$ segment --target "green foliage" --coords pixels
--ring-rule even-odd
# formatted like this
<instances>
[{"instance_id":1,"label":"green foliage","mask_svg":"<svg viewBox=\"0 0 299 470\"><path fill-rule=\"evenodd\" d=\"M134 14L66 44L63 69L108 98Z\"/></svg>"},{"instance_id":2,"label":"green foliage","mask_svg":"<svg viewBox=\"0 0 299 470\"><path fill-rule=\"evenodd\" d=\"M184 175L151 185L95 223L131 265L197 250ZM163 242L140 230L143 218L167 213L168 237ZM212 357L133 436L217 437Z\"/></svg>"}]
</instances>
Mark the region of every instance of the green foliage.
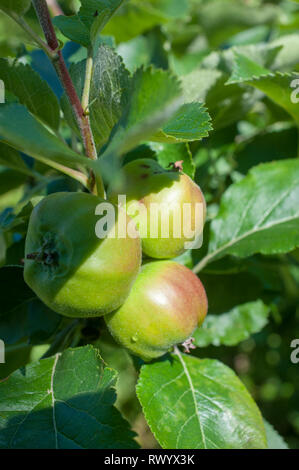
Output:
<instances>
[{"instance_id":1,"label":"green foliage","mask_svg":"<svg viewBox=\"0 0 299 470\"><path fill-rule=\"evenodd\" d=\"M181 78L182 86L186 99L192 99L195 95L197 99L205 102L211 115L213 126L216 130L230 125L241 119L252 106L256 99L256 95L252 92L250 93L244 88L238 86L224 87L228 77L226 73L216 69L204 69L195 70Z\"/></svg>"},{"instance_id":2,"label":"green foliage","mask_svg":"<svg viewBox=\"0 0 299 470\"><path fill-rule=\"evenodd\" d=\"M7 91L11 91L19 100L23 104L27 107L30 112L43 121L50 127L57 129L59 126L60 112L57 98L51 89L29 65L25 65L20 63L15 65L10 65L8 61L0 58L0 77L4 82Z\"/></svg>"},{"instance_id":3,"label":"green foliage","mask_svg":"<svg viewBox=\"0 0 299 470\"><path fill-rule=\"evenodd\" d=\"M90 116L95 142L98 148L101 148L107 141L113 128L120 118L128 97L130 83L129 79L129 75L124 66L120 57L108 46L102 45L97 49L94 58L94 63L91 81L91 86L89 100L90 103L88 111ZM78 94L81 98L83 91L86 65L86 61L71 65L71 74ZM62 105L66 116L71 126L79 133L74 119L70 105L65 95L62 97Z\"/></svg>"},{"instance_id":4,"label":"green foliage","mask_svg":"<svg viewBox=\"0 0 299 470\"><path fill-rule=\"evenodd\" d=\"M91 346L75 350L70 349L62 354L33 363L26 367L26 373L19 371L14 372L9 379L0 384L1 405L0 426L0 448L66 448L70 449L91 448L136 448L137 446L133 439L133 434L128 428L127 424L114 407L115 393L113 389L117 376L117 372L105 366L97 352Z\"/></svg>"},{"instance_id":5,"label":"green foliage","mask_svg":"<svg viewBox=\"0 0 299 470\"><path fill-rule=\"evenodd\" d=\"M248 338L254 333L261 331L267 323L267 319L269 312L269 308L262 303L259 299L258 301L237 306L229 312L218 315L209 315L201 328L196 330L194 334L196 344L200 347L204 347L213 344L214 346L218 346L222 344L228 346L233 346Z\"/></svg>"},{"instance_id":6,"label":"green foliage","mask_svg":"<svg viewBox=\"0 0 299 470\"><path fill-rule=\"evenodd\" d=\"M294 249L299 244L298 233L298 206L296 202L298 198L298 188L299 164L296 159L292 160L263 164L253 168L246 177L239 182L232 185L223 196L218 215L211 224L211 236L206 263L229 254L242 257L258 253L268 254L285 253Z\"/></svg>"},{"instance_id":7,"label":"green foliage","mask_svg":"<svg viewBox=\"0 0 299 470\"><path fill-rule=\"evenodd\" d=\"M142 367L137 389L137 393L147 419L156 437L163 448L178 449L258 448L266 448L266 437L263 423L258 409L243 385L231 370L219 362L206 359L202 360L184 355L172 356L167 360Z\"/></svg>"},{"instance_id":8,"label":"green foliage","mask_svg":"<svg viewBox=\"0 0 299 470\"><path fill-rule=\"evenodd\" d=\"M85 159L73 151L58 138L51 133L38 121L30 114L24 106L16 104L1 105L0 112L0 129L1 135L4 141L11 146L55 168L62 168L62 164L68 167L75 167L86 164Z\"/></svg>"},{"instance_id":9,"label":"green foliage","mask_svg":"<svg viewBox=\"0 0 299 470\"><path fill-rule=\"evenodd\" d=\"M31 1L0 0L0 50L0 93L5 88L0 107L0 339L6 343L6 364L0 364L0 448L137 448L232 448L299 448L298 366L290 362L290 340L299 337L299 253L299 166L298 162L299 88L299 1L187 0L59 0L64 16L51 14L56 31L82 110L74 109L74 96L63 90L54 72L59 70L58 56L53 52L53 65L39 49L44 36ZM145 365L114 342L101 318L65 319L44 305L23 280L24 246L32 210L42 198L56 192L96 192L104 179L105 189L117 182L120 167L134 159L154 159L166 170L175 162L182 162L183 171L201 187L207 203L207 217L201 249L188 250L175 260L199 275L208 296L209 310L205 323L193 332L195 349L177 344L173 353ZM90 125L98 159L86 158L92 139L86 141L86 128ZM154 262L144 256L143 263Z\"/></svg>"},{"instance_id":10,"label":"green foliage","mask_svg":"<svg viewBox=\"0 0 299 470\"><path fill-rule=\"evenodd\" d=\"M276 103L287 111L294 118L297 123L299 122L299 117L298 108L291 98L292 82L298 79L298 74L283 73L279 72L274 73L262 67L241 54L236 53L233 71L228 83L239 83L246 82L257 88L266 94Z\"/></svg>"},{"instance_id":11,"label":"green foliage","mask_svg":"<svg viewBox=\"0 0 299 470\"><path fill-rule=\"evenodd\" d=\"M173 118L166 122L159 134L153 136L152 139L157 141L177 143L180 142L188 142L196 140L200 140L204 137L207 137L209 132L212 128L210 122L210 117L201 103L197 102L187 103L181 106L179 110L174 114Z\"/></svg>"},{"instance_id":12,"label":"green foliage","mask_svg":"<svg viewBox=\"0 0 299 470\"><path fill-rule=\"evenodd\" d=\"M188 140L199 140L206 136L211 129L210 118L208 114L200 103L183 104L184 99L181 95L180 87L176 78L168 72L152 68L139 68L132 77L129 90L131 91L122 115L102 156L101 168L105 175L109 173L114 164L115 170L119 164L115 157L124 155L139 144L146 140L152 141L177 143ZM194 123L192 128L188 125L193 117Z\"/></svg>"},{"instance_id":13,"label":"green foliage","mask_svg":"<svg viewBox=\"0 0 299 470\"><path fill-rule=\"evenodd\" d=\"M123 0L82 0L80 9L78 14L70 17L66 16L59 16L54 19L54 23L62 32L66 37L86 47L96 44L99 34L114 13L120 6L123 2Z\"/></svg>"}]
</instances>

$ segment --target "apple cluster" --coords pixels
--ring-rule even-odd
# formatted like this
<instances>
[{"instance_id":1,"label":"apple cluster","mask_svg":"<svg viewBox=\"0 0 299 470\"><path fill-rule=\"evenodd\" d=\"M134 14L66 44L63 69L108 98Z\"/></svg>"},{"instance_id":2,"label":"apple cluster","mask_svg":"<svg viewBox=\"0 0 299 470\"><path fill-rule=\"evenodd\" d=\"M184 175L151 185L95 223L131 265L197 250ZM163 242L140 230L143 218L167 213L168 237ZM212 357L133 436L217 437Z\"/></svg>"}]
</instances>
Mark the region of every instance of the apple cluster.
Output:
<instances>
[{"instance_id":1,"label":"apple cluster","mask_svg":"<svg viewBox=\"0 0 299 470\"><path fill-rule=\"evenodd\" d=\"M134 354L148 360L162 356L174 346L188 340L196 328L202 324L206 315L208 306L205 290L200 280L191 270L173 260L186 250L186 243L192 241L182 230L178 235L173 223L179 207L183 221L183 209L187 206L193 241L202 235L206 207L203 194L198 186L176 164L170 169L164 169L153 159L142 159L132 161L123 167L119 175L107 190L108 203L113 204L117 219L124 216L127 224L135 222L136 231L135 236L98 238L95 232L96 218L96 206L105 201L101 198L87 193L56 193L45 197L35 206L30 218L25 247L24 279L42 301L54 311L66 316L82 318L103 316L109 330L114 338ZM152 207L158 208L155 236L151 236ZM162 236L162 223L167 216L169 231L167 237ZM116 206L119 194L126 195L124 206ZM202 207L202 223L196 224L198 207Z\"/></svg>"}]
</instances>

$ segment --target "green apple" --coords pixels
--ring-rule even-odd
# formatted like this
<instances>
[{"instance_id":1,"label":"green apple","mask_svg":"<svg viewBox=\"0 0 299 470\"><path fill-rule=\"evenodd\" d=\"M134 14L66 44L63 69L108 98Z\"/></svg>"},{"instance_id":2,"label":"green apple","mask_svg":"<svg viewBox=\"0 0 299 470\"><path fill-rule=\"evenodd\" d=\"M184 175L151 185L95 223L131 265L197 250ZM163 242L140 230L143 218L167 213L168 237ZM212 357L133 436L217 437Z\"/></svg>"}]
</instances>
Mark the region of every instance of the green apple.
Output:
<instances>
[{"instance_id":1,"label":"green apple","mask_svg":"<svg viewBox=\"0 0 299 470\"><path fill-rule=\"evenodd\" d=\"M125 303L116 311L104 317L109 330L115 339L134 354L139 356L146 360L156 358L164 354L177 344L185 341L191 336L195 329L202 324L207 313L208 305L205 290L199 278L190 270L184 266L172 261L157 261L145 264L137 278Z\"/></svg>"},{"instance_id":2,"label":"green apple","mask_svg":"<svg viewBox=\"0 0 299 470\"><path fill-rule=\"evenodd\" d=\"M117 230L114 237L98 238L95 229L97 222L102 218L96 214L96 208L100 203L107 204L102 198L90 194L79 193L56 193L48 196L38 203L31 214L25 247L24 279L41 300L54 311L70 317L90 317L104 315L118 308L126 299L141 266L141 242L137 231L134 237L119 237ZM129 218L123 211L108 203L116 213L115 219L116 223L121 211L123 212L125 223L129 223Z\"/></svg>"},{"instance_id":3,"label":"green apple","mask_svg":"<svg viewBox=\"0 0 299 470\"><path fill-rule=\"evenodd\" d=\"M115 204L124 205L128 214L134 221L141 236L143 252L149 257L161 259L167 259L176 257L183 253L185 249L191 247L186 244L199 240L202 234L206 211L205 199L199 186L194 183L191 178L182 172L174 169L170 170L163 169L154 159L140 159L129 163L122 168L119 179L120 183L116 186L111 184L108 190L108 198ZM118 195L126 196L125 200Z\"/></svg>"}]
</instances>

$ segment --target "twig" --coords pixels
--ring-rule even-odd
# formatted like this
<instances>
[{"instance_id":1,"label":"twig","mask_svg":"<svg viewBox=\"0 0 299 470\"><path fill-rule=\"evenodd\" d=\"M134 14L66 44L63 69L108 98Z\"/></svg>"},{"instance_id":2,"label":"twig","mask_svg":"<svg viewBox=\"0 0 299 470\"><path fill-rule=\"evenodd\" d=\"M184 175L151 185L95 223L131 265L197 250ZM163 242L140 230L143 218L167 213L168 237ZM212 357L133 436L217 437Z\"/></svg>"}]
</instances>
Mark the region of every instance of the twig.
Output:
<instances>
[{"instance_id":1,"label":"twig","mask_svg":"<svg viewBox=\"0 0 299 470\"><path fill-rule=\"evenodd\" d=\"M48 6L45 0L32 0L33 4L48 45L52 53L50 57L67 96L74 113L83 141L86 154L87 157L93 160L97 160L97 153L92 132L90 126L89 117L85 115L84 110L82 106L69 73L62 54L50 16ZM97 191L102 195L104 195L104 187L100 175L97 175Z\"/></svg>"},{"instance_id":2,"label":"twig","mask_svg":"<svg viewBox=\"0 0 299 470\"><path fill-rule=\"evenodd\" d=\"M52 51L57 52L59 49L59 44L49 12L47 4L45 0L32 0L32 2L39 20L40 24L42 28L47 42Z\"/></svg>"}]
</instances>

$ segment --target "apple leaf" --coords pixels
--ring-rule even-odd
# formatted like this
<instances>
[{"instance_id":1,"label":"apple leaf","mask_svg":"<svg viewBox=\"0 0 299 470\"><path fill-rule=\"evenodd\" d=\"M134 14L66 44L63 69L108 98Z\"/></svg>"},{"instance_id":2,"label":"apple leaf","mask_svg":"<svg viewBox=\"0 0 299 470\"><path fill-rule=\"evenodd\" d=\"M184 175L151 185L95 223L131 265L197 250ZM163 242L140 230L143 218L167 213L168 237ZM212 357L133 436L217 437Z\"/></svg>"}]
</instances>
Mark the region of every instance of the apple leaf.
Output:
<instances>
[{"instance_id":1,"label":"apple leaf","mask_svg":"<svg viewBox=\"0 0 299 470\"><path fill-rule=\"evenodd\" d=\"M122 155L124 151L123 146L127 151L144 140L172 143L186 142L201 139L207 136L211 128L210 117L200 102L185 103L181 95L180 84L176 77L167 71L150 67L140 67L131 77L125 68L121 58L109 46L101 45L95 55L90 90L89 109L91 124L97 147L100 151L111 136L108 148L104 149L104 154L110 153ZM71 66L71 74L78 94L81 98L83 92L86 62L84 61ZM75 122L65 96L62 100L62 106L66 118L72 127L78 132ZM165 114L166 105L177 100L175 108ZM153 116L161 112L164 117L153 125ZM134 141L131 140L134 133ZM120 145L121 149L116 149Z\"/></svg>"},{"instance_id":2,"label":"apple leaf","mask_svg":"<svg viewBox=\"0 0 299 470\"><path fill-rule=\"evenodd\" d=\"M257 92L253 89L248 91L247 87L238 84L227 87L224 86L228 78L227 74L217 69L202 69L196 70L180 78L185 100L188 102L195 99L200 102L204 102L212 119L213 127L216 130L229 126L243 117L251 108L257 98Z\"/></svg>"},{"instance_id":3,"label":"apple leaf","mask_svg":"<svg viewBox=\"0 0 299 470\"><path fill-rule=\"evenodd\" d=\"M137 394L142 406L147 421L157 440L164 449L219 449L238 448L243 449L266 448L266 438L264 426L260 413L255 403L244 386L232 370L217 360L205 359L201 360L178 352L178 355L171 355L168 359L142 366L137 388Z\"/></svg>"},{"instance_id":4,"label":"apple leaf","mask_svg":"<svg viewBox=\"0 0 299 470\"><path fill-rule=\"evenodd\" d=\"M139 68L135 73L131 79L130 88L130 94L120 119L114 128L109 141L101 156L101 158L97 163L100 167L104 177L109 178L112 171L118 171L120 164L120 157L134 148L143 142L153 140L152 137L156 133L170 120L181 107L183 103L179 84L176 78L166 71L151 67L147 68Z\"/></svg>"},{"instance_id":5,"label":"apple leaf","mask_svg":"<svg viewBox=\"0 0 299 470\"><path fill-rule=\"evenodd\" d=\"M253 79L253 78L257 79L260 77L271 74L271 71L267 69L261 65L242 54L236 51L235 52L235 56L234 67L230 78L227 83L239 83L249 81Z\"/></svg>"},{"instance_id":6,"label":"apple leaf","mask_svg":"<svg viewBox=\"0 0 299 470\"><path fill-rule=\"evenodd\" d=\"M69 16L58 16L53 19L54 23L61 31L64 35L73 41L78 43L86 47L90 46L91 43L95 45L99 34L110 19L123 2L125 0L81 0L81 6L77 15Z\"/></svg>"},{"instance_id":7,"label":"apple leaf","mask_svg":"<svg viewBox=\"0 0 299 470\"><path fill-rule=\"evenodd\" d=\"M197 329L193 335L195 339L195 344L200 347L205 347L209 345L220 346L220 345L233 346L246 339L252 334L261 331L267 323L270 309L260 300L243 304L234 308L229 312L218 315L207 315L206 319L201 327Z\"/></svg>"},{"instance_id":8,"label":"apple leaf","mask_svg":"<svg viewBox=\"0 0 299 470\"><path fill-rule=\"evenodd\" d=\"M202 138L207 137L209 133L212 129L211 120L209 115L202 103L196 102L183 104L171 119L165 123L162 129L151 137L151 140L159 142L174 143L201 140Z\"/></svg>"},{"instance_id":9,"label":"apple leaf","mask_svg":"<svg viewBox=\"0 0 299 470\"><path fill-rule=\"evenodd\" d=\"M92 129L96 145L99 150L107 141L114 126L120 118L125 106L130 87L129 78L129 73L125 68L121 58L115 53L113 49L105 45L101 45L97 50L94 57L94 62L92 74L89 101L89 112ZM83 92L85 75L86 61L82 61L71 66L70 71L77 92L80 98ZM62 106L66 118L73 129L79 132L68 101L65 95L62 98Z\"/></svg>"},{"instance_id":10,"label":"apple leaf","mask_svg":"<svg viewBox=\"0 0 299 470\"><path fill-rule=\"evenodd\" d=\"M88 163L86 158L77 154L63 143L60 139L51 133L39 122L31 115L25 107L19 104L7 104L0 106L0 134L3 141L12 147L50 166L59 170L64 171L64 166L71 168L78 168L83 167Z\"/></svg>"},{"instance_id":11,"label":"apple leaf","mask_svg":"<svg viewBox=\"0 0 299 470\"><path fill-rule=\"evenodd\" d=\"M8 60L0 59L0 77L4 82L6 90L11 92L18 98L20 102L27 107L29 111L36 116L53 129L58 129L60 118L59 114L60 110L58 101L54 93L49 86L29 65L25 65L21 63L14 64L10 64Z\"/></svg>"},{"instance_id":12,"label":"apple leaf","mask_svg":"<svg viewBox=\"0 0 299 470\"><path fill-rule=\"evenodd\" d=\"M287 253L299 245L299 208L298 204L299 192L299 159L291 159L262 164L251 169L246 177L229 187L222 198L218 215L212 220L208 253L194 269L197 273L208 263L229 254L240 257L250 256L255 253L270 254Z\"/></svg>"},{"instance_id":13,"label":"apple leaf","mask_svg":"<svg viewBox=\"0 0 299 470\"><path fill-rule=\"evenodd\" d=\"M113 130L110 140L102 156L102 171L110 173L114 159L115 163L119 156L123 155L144 141L157 141L177 143L185 141L200 139L205 136L211 128L209 115L199 102L185 104L181 92L180 85L176 77L166 71L151 67L145 68L141 67L136 71L131 79L130 88L130 94L127 100L127 104L119 121Z\"/></svg>"},{"instance_id":14,"label":"apple leaf","mask_svg":"<svg viewBox=\"0 0 299 470\"><path fill-rule=\"evenodd\" d=\"M145 68L141 67L134 74L132 78L131 91L130 97L127 109L124 110L124 115L123 119L125 120L127 129L138 123L162 109L165 104L170 102L174 99L180 97L180 88L178 80L168 72L161 69L156 69L152 67Z\"/></svg>"},{"instance_id":15,"label":"apple leaf","mask_svg":"<svg viewBox=\"0 0 299 470\"><path fill-rule=\"evenodd\" d=\"M122 417L114 405L116 397L114 388L117 378L117 372L106 367L96 350L90 346L80 348L67 350L61 354L29 364L22 370L18 370L0 384L0 448L87 449L95 448L99 449L134 448L138 447L133 439L134 434L129 428L128 424Z\"/></svg>"},{"instance_id":16,"label":"apple leaf","mask_svg":"<svg viewBox=\"0 0 299 470\"><path fill-rule=\"evenodd\" d=\"M237 52L235 54L234 67L230 78L226 84L247 83L261 91L277 104L287 111L294 119L299 124L299 109L296 102L292 98L292 84L294 81L299 79L299 73L273 72L262 67L245 56Z\"/></svg>"}]
</instances>

